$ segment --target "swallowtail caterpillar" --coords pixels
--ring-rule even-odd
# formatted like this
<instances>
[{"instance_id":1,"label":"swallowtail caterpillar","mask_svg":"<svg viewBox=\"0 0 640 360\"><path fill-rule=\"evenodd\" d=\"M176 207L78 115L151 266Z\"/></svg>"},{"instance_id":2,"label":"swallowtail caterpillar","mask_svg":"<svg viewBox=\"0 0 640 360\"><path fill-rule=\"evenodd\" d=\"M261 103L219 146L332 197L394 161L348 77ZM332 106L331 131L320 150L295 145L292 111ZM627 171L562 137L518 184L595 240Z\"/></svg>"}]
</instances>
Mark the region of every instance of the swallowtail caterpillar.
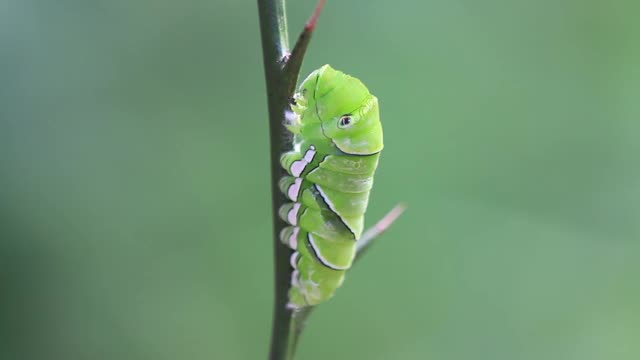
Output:
<instances>
[{"instance_id":1,"label":"swallowtail caterpillar","mask_svg":"<svg viewBox=\"0 0 640 360\"><path fill-rule=\"evenodd\" d=\"M303 81L293 99L291 107L294 115L287 120L286 126L293 135L293 150L282 154L281 164L289 175L282 178L279 184L281 191L292 201L279 208L279 216L290 225L283 229L280 235L281 241L295 251L290 260L293 269L288 306L293 309L316 305L329 299L343 282L346 270L350 268L355 257L356 243L363 231L365 213L380 153L383 148L383 136L377 98L371 94L361 81L325 65L313 72Z\"/></svg>"}]
</instances>

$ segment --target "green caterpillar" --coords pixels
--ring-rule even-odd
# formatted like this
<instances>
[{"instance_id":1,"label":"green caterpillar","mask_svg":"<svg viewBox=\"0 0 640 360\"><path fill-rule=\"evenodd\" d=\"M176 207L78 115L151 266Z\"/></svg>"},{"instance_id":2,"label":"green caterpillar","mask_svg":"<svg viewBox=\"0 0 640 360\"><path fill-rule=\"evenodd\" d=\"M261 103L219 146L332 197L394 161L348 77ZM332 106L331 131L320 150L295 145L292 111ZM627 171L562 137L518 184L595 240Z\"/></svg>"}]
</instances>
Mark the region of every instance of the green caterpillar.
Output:
<instances>
[{"instance_id":1,"label":"green caterpillar","mask_svg":"<svg viewBox=\"0 0 640 360\"><path fill-rule=\"evenodd\" d=\"M286 126L293 134L293 150L282 155L281 164L290 176L283 177L279 184L282 191L292 202L282 206L279 211L280 217L291 226L285 227L280 234L281 241L295 250L291 258L291 264L293 268L288 306L293 309L316 305L332 297L336 290L343 282L346 270L350 268L355 256L356 243L363 231L365 213L380 153L383 148L383 136L377 98L371 94L360 80L325 65L310 74L302 83L292 101L292 116L287 121Z\"/></svg>"}]
</instances>

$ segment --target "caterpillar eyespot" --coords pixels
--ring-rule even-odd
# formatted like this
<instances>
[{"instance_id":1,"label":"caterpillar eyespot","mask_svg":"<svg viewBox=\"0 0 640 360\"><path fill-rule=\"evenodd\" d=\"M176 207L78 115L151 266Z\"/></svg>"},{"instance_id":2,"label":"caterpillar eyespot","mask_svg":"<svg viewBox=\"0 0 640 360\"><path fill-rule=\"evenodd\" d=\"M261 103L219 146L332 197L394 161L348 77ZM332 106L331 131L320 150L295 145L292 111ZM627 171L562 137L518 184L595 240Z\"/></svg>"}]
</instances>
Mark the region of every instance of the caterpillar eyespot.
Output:
<instances>
[{"instance_id":1,"label":"caterpillar eyespot","mask_svg":"<svg viewBox=\"0 0 640 360\"><path fill-rule=\"evenodd\" d=\"M352 117L349 115L343 115L339 120L338 127L343 128L349 127L351 125L352 121Z\"/></svg>"},{"instance_id":2,"label":"caterpillar eyespot","mask_svg":"<svg viewBox=\"0 0 640 360\"><path fill-rule=\"evenodd\" d=\"M279 184L280 189L291 201L280 208L279 215L288 225L280 234L281 241L294 251L293 275L290 286L288 308L295 309L317 305L331 298L344 281L345 273L350 267L355 256L356 243L363 231L364 217L380 153L383 147L383 139L377 100L360 80L325 65L311 73L302 83L294 97L296 104L291 104L298 117L297 126L287 127L294 135L293 149L281 156L281 164L289 175L282 178Z\"/></svg>"}]
</instances>

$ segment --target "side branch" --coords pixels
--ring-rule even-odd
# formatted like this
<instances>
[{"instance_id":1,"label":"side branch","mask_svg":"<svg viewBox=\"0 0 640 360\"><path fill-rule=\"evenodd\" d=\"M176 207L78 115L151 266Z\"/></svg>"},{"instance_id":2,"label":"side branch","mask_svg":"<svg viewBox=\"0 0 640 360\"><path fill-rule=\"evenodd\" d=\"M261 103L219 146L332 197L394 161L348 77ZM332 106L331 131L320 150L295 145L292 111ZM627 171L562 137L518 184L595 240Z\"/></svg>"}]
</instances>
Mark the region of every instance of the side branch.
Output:
<instances>
[{"instance_id":1,"label":"side branch","mask_svg":"<svg viewBox=\"0 0 640 360\"><path fill-rule=\"evenodd\" d=\"M373 241L385 232L402 214L407 208L406 204L401 203L397 205L372 227L366 231L358 241L356 245L356 260L360 259L363 254L373 245Z\"/></svg>"}]
</instances>

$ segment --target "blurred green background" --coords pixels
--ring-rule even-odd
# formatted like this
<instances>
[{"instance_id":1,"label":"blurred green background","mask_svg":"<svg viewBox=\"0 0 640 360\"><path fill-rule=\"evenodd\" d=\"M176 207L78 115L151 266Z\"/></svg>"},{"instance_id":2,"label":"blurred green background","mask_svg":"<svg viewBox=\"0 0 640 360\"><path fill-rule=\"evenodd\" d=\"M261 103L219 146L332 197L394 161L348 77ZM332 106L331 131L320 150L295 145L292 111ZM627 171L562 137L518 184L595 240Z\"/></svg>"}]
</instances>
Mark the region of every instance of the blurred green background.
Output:
<instances>
[{"instance_id":1,"label":"blurred green background","mask_svg":"<svg viewBox=\"0 0 640 360\"><path fill-rule=\"evenodd\" d=\"M314 312L302 340L298 359L640 359L640 121L640 34L636 2L463 0L397 1L328 1L305 63L304 74L326 63L361 78L380 99L386 146L376 178L368 219L371 224L399 201L407 201L410 209L352 272L337 297ZM0 2L0 355L1 359L265 359L268 350L272 304L272 254L265 89L255 1L209 0L7 0ZM289 25L293 41L315 5L312 1L288 1Z\"/></svg>"}]
</instances>

